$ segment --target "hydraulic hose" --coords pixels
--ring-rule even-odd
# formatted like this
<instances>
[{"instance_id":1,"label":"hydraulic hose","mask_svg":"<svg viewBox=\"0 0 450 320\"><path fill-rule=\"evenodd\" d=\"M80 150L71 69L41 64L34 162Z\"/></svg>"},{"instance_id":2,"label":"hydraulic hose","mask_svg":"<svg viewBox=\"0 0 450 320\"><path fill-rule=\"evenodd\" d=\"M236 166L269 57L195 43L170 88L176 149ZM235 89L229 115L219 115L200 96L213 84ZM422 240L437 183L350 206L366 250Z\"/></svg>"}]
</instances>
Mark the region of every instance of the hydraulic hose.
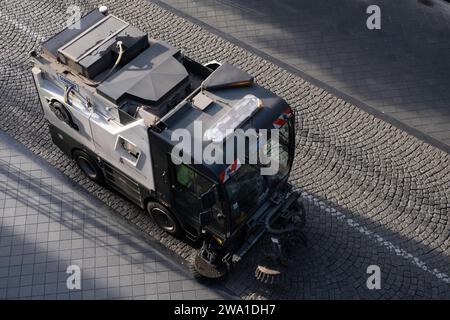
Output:
<instances>
[{"instance_id":1,"label":"hydraulic hose","mask_svg":"<svg viewBox=\"0 0 450 320\"><path fill-rule=\"evenodd\" d=\"M102 81L106 80L112 73L116 68L120 62L122 58L124 51L122 44L122 41L118 41L117 44L118 49L119 47L119 53L115 63L108 73L104 78Z\"/></svg>"}]
</instances>

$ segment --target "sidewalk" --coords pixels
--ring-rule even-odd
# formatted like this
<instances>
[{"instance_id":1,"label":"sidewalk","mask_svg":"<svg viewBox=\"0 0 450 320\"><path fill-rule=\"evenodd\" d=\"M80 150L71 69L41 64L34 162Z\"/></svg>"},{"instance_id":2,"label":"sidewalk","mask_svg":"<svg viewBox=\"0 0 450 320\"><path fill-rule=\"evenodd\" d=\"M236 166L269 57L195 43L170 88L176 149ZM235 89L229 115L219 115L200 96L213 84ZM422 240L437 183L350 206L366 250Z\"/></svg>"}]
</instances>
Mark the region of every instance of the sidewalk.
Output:
<instances>
[{"instance_id":1,"label":"sidewalk","mask_svg":"<svg viewBox=\"0 0 450 320\"><path fill-rule=\"evenodd\" d=\"M132 228L120 221L117 215L95 198L76 187L73 182L0 131L0 299L15 299L19 298L36 299L144 299L219 299L227 297L218 291L204 287L191 279L186 270L166 252L141 239ZM66 272L69 265L78 265L81 270L81 290L68 290L66 283L69 276Z\"/></svg>"}]
</instances>

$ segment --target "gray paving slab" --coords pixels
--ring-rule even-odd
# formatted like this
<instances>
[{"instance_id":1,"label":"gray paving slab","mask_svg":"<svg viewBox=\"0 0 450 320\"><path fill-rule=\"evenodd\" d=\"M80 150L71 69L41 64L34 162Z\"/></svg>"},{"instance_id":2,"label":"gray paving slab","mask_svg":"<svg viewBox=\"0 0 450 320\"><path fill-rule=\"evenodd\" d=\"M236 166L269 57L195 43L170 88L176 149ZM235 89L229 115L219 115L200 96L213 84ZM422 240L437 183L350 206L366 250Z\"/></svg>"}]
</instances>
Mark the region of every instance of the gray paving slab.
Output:
<instances>
[{"instance_id":1,"label":"gray paving slab","mask_svg":"<svg viewBox=\"0 0 450 320\"><path fill-rule=\"evenodd\" d=\"M192 299L222 299L228 296L214 288L208 288L194 281L187 271L168 252L154 247L133 228L120 220L115 212L78 187L66 177L20 145L0 130L0 299L103 299L107 298L122 299L181 299L184 292L193 292ZM81 273L81 289L69 289L66 282L70 274L66 273L69 266L79 266Z\"/></svg>"},{"instance_id":2,"label":"gray paving slab","mask_svg":"<svg viewBox=\"0 0 450 320\"><path fill-rule=\"evenodd\" d=\"M442 0L430 0L428 6L416 0L398 1L381 0L376 2L349 0L336 1L320 0L247 0L159 0L236 38L294 67L381 112L419 131L437 140L448 147L450 143L450 61L447 54L450 49L450 2ZM367 6L377 4L381 10L381 30L369 30L366 26Z\"/></svg>"}]
</instances>

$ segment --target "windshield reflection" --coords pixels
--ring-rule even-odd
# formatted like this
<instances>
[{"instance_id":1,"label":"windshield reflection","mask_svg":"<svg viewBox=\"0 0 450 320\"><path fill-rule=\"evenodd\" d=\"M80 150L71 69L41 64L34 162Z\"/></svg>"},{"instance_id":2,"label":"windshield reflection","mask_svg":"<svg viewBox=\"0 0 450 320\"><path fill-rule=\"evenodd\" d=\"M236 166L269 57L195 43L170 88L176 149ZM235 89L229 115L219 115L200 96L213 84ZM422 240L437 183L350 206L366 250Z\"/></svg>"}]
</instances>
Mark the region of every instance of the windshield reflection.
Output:
<instances>
[{"instance_id":1,"label":"windshield reflection","mask_svg":"<svg viewBox=\"0 0 450 320\"><path fill-rule=\"evenodd\" d=\"M272 154L271 139L268 139L267 143L262 148L265 155L274 158L270 161L279 161L279 169L276 175L261 175L261 170L262 164L255 165L251 164L243 164L237 171L225 184L225 188L230 202L231 216L233 222L237 225L242 222L261 206L261 205L267 198L269 194L269 190L273 188L279 183L286 178L289 173L290 166L289 145L291 129L290 121L279 129L279 146L278 154Z\"/></svg>"}]
</instances>

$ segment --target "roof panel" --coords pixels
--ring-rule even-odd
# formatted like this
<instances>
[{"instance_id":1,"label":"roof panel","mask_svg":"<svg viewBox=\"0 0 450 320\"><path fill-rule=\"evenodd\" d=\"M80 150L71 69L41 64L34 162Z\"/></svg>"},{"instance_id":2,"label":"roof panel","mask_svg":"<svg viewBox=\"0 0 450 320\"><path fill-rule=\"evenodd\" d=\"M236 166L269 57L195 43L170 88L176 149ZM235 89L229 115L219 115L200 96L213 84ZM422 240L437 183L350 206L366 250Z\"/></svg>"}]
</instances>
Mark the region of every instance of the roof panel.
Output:
<instances>
[{"instance_id":1,"label":"roof panel","mask_svg":"<svg viewBox=\"0 0 450 320\"><path fill-rule=\"evenodd\" d=\"M43 48L47 53L56 57L59 49L64 45L69 42L96 23L102 20L105 16L96 9L91 12L79 20L80 28L66 28L48 40L43 44Z\"/></svg>"},{"instance_id":2,"label":"roof panel","mask_svg":"<svg viewBox=\"0 0 450 320\"><path fill-rule=\"evenodd\" d=\"M173 89L179 84L188 78L188 73L182 64L173 57L178 51L178 50L162 42L155 42L150 45L150 47L97 87L97 91L117 104L120 100L126 96L141 100L150 104L154 104Z\"/></svg>"}]
</instances>

